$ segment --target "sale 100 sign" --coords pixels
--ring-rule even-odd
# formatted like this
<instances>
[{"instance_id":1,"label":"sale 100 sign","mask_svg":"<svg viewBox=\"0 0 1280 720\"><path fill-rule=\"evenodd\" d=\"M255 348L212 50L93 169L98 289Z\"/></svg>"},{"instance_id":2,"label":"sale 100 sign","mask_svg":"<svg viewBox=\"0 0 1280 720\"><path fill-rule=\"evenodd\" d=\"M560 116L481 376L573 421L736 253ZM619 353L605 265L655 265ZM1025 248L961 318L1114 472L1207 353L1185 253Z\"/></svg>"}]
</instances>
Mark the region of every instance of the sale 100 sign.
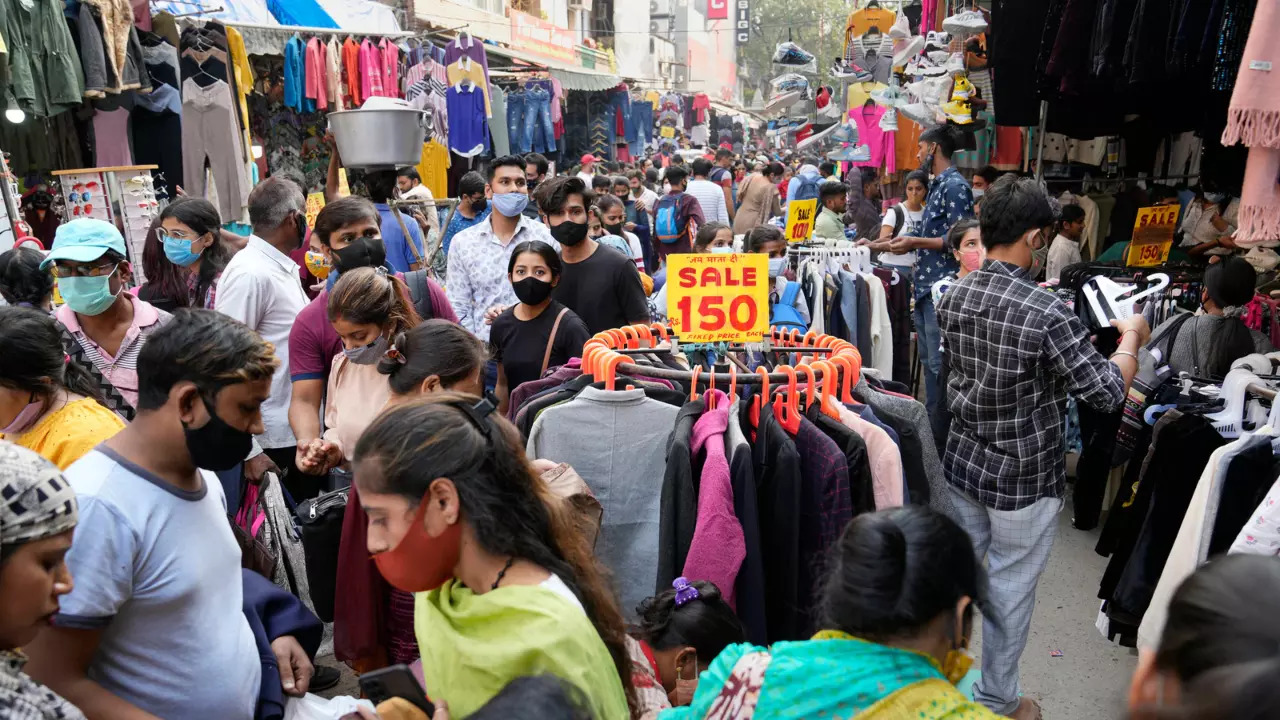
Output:
<instances>
[{"instance_id":1,"label":"sale 100 sign","mask_svg":"<svg viewBox=\"0 0 1280 720\"><path fill-rule=\"evenodd\" d=\"M769 291L768 258L765 254L716 253L712 254L674 254L667 257L667 315L674 331L683 343L738 342L761 342L769 329Z\"/></svg>"}]
</instances>

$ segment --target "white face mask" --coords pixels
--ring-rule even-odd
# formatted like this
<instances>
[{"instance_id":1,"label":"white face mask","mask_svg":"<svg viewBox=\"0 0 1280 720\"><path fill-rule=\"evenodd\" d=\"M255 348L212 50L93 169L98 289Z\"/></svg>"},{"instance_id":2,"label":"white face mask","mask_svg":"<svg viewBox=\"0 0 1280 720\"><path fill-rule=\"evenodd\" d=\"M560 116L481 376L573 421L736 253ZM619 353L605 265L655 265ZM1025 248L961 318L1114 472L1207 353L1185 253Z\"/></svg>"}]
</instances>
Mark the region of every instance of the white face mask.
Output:
<instances>
[{"instance_id":1,"label":"white face mask","mask_svg":"<svg viewBox=\"0 0 1280 720\"><path fill-rule=\"evenodd\" d=\"M709 252L715 254L730 254L734 252L733 246L720 246L711 248Z\"/></svg>"},{"instance_id":2,"label":"white face mask","mask_svg":"<svg viewBox=\"0 0 1280 720\"><path fill-rule=\"evenodd\" d=\"M781 275L785 272L787 265L787 257L776 257L769 259L768 267L769 267L769 278L775 278Z\"/></svg>"},{"instance_id":3,"label":"white face mask","mask_svg":"<svg viewBox=\"0 0 1280 720\"><path fill-rule=\"evenodd\" d=\"M982 197L985 193L985 188L977 188L972 190L972 197L976 200Z\"/></svg>"},{"instance_id":4,"label":"white face mask","mask_svg":"<svg viewBox=\"0 0 1280 720\"><path fill-rule=\"evenodd\" d=\"M664 183L663 187L663 191L665 195L671 193L672 189L670 183Z\"/></svg>"}]
</instances>

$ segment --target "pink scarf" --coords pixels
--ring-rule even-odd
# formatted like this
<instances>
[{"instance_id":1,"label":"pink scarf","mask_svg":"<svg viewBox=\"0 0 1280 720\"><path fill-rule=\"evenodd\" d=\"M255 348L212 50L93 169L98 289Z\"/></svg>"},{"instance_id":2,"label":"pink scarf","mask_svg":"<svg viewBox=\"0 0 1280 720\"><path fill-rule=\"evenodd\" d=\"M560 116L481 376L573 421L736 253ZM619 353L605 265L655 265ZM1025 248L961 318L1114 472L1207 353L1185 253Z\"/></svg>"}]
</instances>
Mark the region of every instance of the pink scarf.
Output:
<instances>
[{"instance_id":1,"label":"pink scarf","mask_svg":"<svg viewBox=\"0 0 1280 720\"><path fill-rule=\"evenodd\" d=\"M1222 137L1224 147L1241 142L1251 148L1244 179L1235 242L1242 247L1251 247L1280 238L1280 146L1280 44L1274 41L1280 26L1280 2L1261 2L1257 7L1229 108L1227 125Z\"/></svg>"}]
</instances>

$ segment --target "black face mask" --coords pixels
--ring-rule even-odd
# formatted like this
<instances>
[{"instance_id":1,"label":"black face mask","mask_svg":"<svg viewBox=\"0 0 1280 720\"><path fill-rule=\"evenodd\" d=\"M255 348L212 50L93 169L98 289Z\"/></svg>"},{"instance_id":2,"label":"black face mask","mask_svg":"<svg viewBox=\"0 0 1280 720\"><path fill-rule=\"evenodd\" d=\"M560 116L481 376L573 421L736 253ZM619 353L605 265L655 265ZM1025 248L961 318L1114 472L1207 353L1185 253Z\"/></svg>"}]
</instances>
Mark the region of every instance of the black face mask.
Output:
<instances>
[{"instance_id":1,"label":"black face mask","mask_svg":"<svg viewBox=\"0 0 1280 720\"><path fill-rule=\"evenodd\" d=\"M554 239L564 246L571 247L577 246L587 237L588 229L588 224L570 221L566 220L560 224L550 228L550 233Z\"/></svg>"},{"instance_id":2,"label":"black face mask","mask_svg":"<svg viewBox=\"0 0 1280 720\"><path fill-rule=\"evenodd\" d=\"M209 421L199 428L190 428L184 422L184 432L187 449L194 465L199 468L219 472L230 470L245 459L252 447L252 433L234 428L218 417L213 407L202 396L202 401L210 415Z\"/></svg>"},{"instance_id":3,"label":"black face mask","mask_svg":"<svg viewBox=\"0 0 1280 720\"><path fill-rule=\"evenodd\" d=\"M520 301L527 305L538 305L548 298L552 290L551 284L531 276L512 283L515 294Z\"/></svg>"},{"instance_id":4,"label":"black face mask","mask_svg":"<svg viewBox=\"0 0 1280 720\"><path fill-rule=\"evenodd\" d=\"M473 199L471 202L471 208L474 213L478 214L482 212L486 209L488 203L487 198L481 198L477 200Z\"/></svg>"},{"instance_id":5,"label":"black face mask","mask_svg":"<svg viewBox=\"0 0 1280 720\"><path fill-rule=\"evenodd\" d=\"M532 180L527 180L527 190L530 195L532 195L539 182L536 178Z\"/></svg>"},{"instance_id":6,"label":"black face mask","mask_svg":"<svg viewBox=\"0 0 1280 720\"><path fill-rule=\"evenodd\" d=\"M621 223L614 225L603 225L606 233L620 237L623 237L623 226Z\"/></svg>"},{"instance_id":7,"label":"black face mask","mask_svg":"<svg viewBox=\"0 0 1280 720\"><path fill-rule=\"evenodd\" d=\"M385 247L381 238L362 237L353 241L346 248L330 250L333 256L335 269L341 272L348 271L363 267L381 267L385 261Z\"/></svg>"},{"instance_id":8,"label":"black face mask","mask_svg":"<svg viewBox=\"0 0 1280 720\"><path fill-rule=\"evenodd\" d=\"M298 239L295 247L302 247L306 239L307 231L306 219L305 216L300 214L296 219L296 224Z\"/></svg>"}]
</instances>

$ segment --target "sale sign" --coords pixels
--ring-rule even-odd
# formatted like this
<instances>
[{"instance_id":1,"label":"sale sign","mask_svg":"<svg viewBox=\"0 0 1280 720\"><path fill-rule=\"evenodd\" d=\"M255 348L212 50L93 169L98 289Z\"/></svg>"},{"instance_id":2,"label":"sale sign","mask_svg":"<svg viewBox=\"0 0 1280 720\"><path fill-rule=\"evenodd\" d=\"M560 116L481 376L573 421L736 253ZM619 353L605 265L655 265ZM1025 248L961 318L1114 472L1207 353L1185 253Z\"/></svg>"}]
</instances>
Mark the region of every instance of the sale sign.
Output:
<instances>
[{"instance_id":1,"label":"sale sign","mask_svg":"<svg viewBox=\"0 0 1280 720\"><path fill-rule=\"evenodd\" d=\"M787 218L785 232L785 237L789 243L801 242L809 239L813 232L817 211L817 198L807 200L792 200L788 205Z\"/></svg>"},{"instance_id":2,"label":"sale sign","mask_svg":"<svg viewBox=\"0 0 1280 720\"><path fill-rule=\"evenodd\" d=\"M667 256L667 316L676 335L685 343L744 342L761 342L769 329L769 293L768 256L762 253L740 254L685 253Z\"/></svg>"},{"instance_id":3,"label":"sale sign","mask_svg":"<svg viewBox=\"0 0 1280 720\"><path fill-rule=\"evenodd\" d=\"M306 197L305 210L305 218L308 227L314 227L316 219L319 213L325 205L325 196L323 192L315 192L310 194Z\"/></svg>"},{"instance_id":4,"label":"sale sign","mask_svg":"<svg viewBox=\"0 0 1280 720\"><path fill-rule=\"evenodd\" d=\"M1127 250L1126 266L1148 267L1162 264L1167 261L1177 227L1181 207L1177 205L1163 205L1139 209L1134 228L1133 237Z\"/></svg>"}]
</instances>

